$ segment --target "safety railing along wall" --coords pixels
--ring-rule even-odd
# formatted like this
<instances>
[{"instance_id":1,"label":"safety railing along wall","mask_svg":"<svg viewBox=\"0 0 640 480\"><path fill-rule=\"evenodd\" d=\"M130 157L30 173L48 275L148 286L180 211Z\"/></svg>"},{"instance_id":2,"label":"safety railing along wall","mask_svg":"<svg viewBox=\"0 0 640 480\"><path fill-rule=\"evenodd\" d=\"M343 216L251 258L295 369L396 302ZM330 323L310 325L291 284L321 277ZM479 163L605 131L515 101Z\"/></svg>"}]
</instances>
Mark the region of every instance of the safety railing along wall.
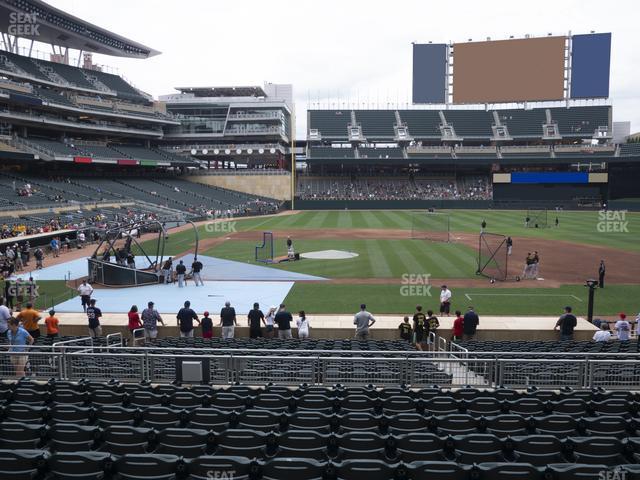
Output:
<instances>
[{"instance_id":1,"label":"safety railing along wall","mask_svg":"<svg viewBox=\"0 0 640 480\"><path fill-rule=\"evenodd\" d=\"M11 352L5 344L0 351L0 377L15 378L18 356L27 357L26 375L36 379L85 380L166 383L177 381L182 361L205 361L207 365L204 383L227 385L238 382L249 385L263 385L267 383L294 385L305 383L312 385L375 385L379 386L406 385L420 387L436 385L448 388L466 387L491 388L502 387L520 389L531 387L554 389L569 387L576 389L594 388L640 390L640 356L636 354L591 354L545 353L543 359L539 353L523 353L493 352L476 355L470 352L461 358L459 353L447 356L444 352L355 352L280 350L275 355L273 350L234 351L229 349L194 349L183 354L163 353L157 349L123 347L120 338L112 337L108 347L94 346L87 338L46 347L32 347L24 352Z\"/></svg>"}]
</instances>

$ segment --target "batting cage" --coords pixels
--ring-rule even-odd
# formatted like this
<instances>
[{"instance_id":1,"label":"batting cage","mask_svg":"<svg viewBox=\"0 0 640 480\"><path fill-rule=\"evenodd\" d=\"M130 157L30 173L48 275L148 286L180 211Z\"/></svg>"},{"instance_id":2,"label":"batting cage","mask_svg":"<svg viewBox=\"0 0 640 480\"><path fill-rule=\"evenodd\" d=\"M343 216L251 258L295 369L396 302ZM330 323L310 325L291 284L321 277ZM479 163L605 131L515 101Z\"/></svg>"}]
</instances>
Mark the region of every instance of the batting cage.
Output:
<instances>
[{"instance_id":1,"label":"batting cage","mask_svg":"<svg viewBox=\"0 0 640 480\"><path fill-rule=\"evenodd\" d=\"M480 234L479 240L478 257L478 267L477 274L490 278L503 281L507 279L508 265L508 254L506 241L507 237L504 235L484 232Z\"/></svg>"},{"instance_id":2,"label":"batting cage","mask_svg":"<svg viewBox=\"0 0 640 480\"><path fill-rule=\"evenodd\" d=\"M548 228L548 213L547 209L528 209L525 220L525 227L530 228Z\"/></svg>"},{"instance_id":3,"label":"batting cage","mask_svg":"<svg viewBox=\"0 0 640 480\"><path fill-rule=\"evenodd\" d=\"M274 258L274 249L273 234L269 231L264 231L262 238L262 244L256 245L255 250L255 260L261 262L268 263L272 263Z\"/></svg>"},{"instance_id":4,"label":"batting cage","mask_svg":"<svg viewBox=\"0 0 640 480\"><path fill-rule=\"evenodd\" d=\"M411 232L411 238L443 242L450 242L450 214L421 211L411 212L412 225Z\"/></svg>"}]
</instances>

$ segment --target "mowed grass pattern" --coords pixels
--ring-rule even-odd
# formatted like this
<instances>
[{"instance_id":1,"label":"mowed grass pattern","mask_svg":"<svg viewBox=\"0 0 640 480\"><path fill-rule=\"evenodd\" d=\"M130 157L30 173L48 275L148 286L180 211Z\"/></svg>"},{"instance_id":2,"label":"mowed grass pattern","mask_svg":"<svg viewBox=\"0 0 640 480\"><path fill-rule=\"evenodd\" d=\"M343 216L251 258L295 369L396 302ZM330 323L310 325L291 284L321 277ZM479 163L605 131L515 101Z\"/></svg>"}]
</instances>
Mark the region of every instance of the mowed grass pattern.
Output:
<instances>
[{"instance_id":1,"label":"mowed grass pattern","mask_svg":"<svg viewBox=\"0 0 640 480\"><path fill-rule=\"evenodd\" d=\"M454 210L456 211L441 211L450 215L451 232L479 233L482 220L487 221L487 231L517 237L529 237L568 241L591 245L603 245L623 250L640 251L640 243L636 240L640 232L640 213L625 213L626 232L598 232L598 226L603 225L600 213L595 211L581 212L548 211L548 223L552 225L557 215L560 227L540 228L524 228L525 211L496 210ZM396 229L411 230L414 212L408 211L305 211L295 214L261 218L235 220L233 226L238 231L261 231L272 230L290 233L295 236L295 229ZM193 247L193 233L189 231L173 234L167 245L167 253L176 254ZM214 231L201 226L199 232L201 239L227 235L226 232ZM257 233L256 242L261 237Z\"/></svg>"},{"instance_id":2,"label":"mowed grass pattern","mask_svg":"<svg viewBox=\"0 0 640 480\"><path fill-rule=\"evenodd\" d=\"M330 278L400 278L404 274L429 274L434 278L474 278L477 262L474 251L465 245L430 242L419 240L372 240L332 239L312 240L295 240L296 251L307 252L333 249L354 252L358 254L356 258L337 260L328 260L306 259L300 262L272 265L276 268ZM256 242L230 240L201 253L211 256L244 262L254 263L253 253ZM283 240L276 243L276 256L285 255L287 249Z\"/></svg>"}]
</instances>

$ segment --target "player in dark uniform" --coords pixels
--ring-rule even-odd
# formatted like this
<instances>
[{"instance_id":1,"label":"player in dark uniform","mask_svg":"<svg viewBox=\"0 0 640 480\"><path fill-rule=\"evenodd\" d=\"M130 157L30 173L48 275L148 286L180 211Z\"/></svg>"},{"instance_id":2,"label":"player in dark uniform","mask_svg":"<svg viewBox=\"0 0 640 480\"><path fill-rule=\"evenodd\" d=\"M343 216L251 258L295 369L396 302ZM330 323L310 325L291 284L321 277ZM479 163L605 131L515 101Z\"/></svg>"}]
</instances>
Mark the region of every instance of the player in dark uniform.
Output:
<instances>
[{"instance_id":1,"label":"player in dark uniform","mask_svg":"<svg viewBox=\"0 0 640 480\"><path fill-rule=\"evenodd\" d=\"M400 332L400 338L409 342L411 342L413 332L411 324L409 322L409 317L405 315L404 320L404 321L400 324L398 328Z\"/></svg>"},{"instance_id":2,"label":"player in dark uniform","mask_svg":"<svg viewBox=\"0 0 640 480\"><path fill-rule=\"evenodd\" d=\"M422 311L422 306L418 305L416 308L416 312L413 317L413 327L415 335L415 342L418 349L423 350L423 346L426 340L425 339L428 330L427 319L426 315Z\"/></svg>"},{"instance_id":3,"label":"player in dark uniform","mask_svg":"<svg viewBox=\"0 0 640 480\"><path fill-rule=\"evenodd\" d=\"M604 288L606 269L604 260L601 260L598 271L599 277L599 288ZM639 338L639 343L640 341L640 336Z\"/></svg>"}]
</instances>

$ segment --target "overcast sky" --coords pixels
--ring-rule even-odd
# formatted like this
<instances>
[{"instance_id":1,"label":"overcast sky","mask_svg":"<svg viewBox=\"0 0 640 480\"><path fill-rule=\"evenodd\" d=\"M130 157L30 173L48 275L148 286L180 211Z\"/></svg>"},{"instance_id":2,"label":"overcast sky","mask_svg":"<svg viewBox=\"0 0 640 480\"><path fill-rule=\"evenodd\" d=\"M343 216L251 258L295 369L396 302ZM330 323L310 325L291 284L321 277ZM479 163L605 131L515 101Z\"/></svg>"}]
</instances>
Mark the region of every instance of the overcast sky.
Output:
<instances>
[{"instance_id":1,"label":"overcast sky","mask_svg":"<svg viewBox=\"0 0 640 480\"><path fill-rule=\"evenodd\" d=\"M631 120L633 132L640 130L640 55L637 22L640 4L637 0L594 1L590 0L538 0L534 1L492 0L407 1L305 0L237 1L199 0L164 1L152 0L45 0L56 7L160 51L161 55L145 60L97 56L96 61L114 67L136 86L155 96L172 92L175 86L261 85L264 81L293 84L298 118L297 138L304 138L304 115L308 102L348 100L369 106L411 102L412 42L442 42L492 39L566 33L612 32L611 96L615 121Z\"/></svg>"}]
</instances>

